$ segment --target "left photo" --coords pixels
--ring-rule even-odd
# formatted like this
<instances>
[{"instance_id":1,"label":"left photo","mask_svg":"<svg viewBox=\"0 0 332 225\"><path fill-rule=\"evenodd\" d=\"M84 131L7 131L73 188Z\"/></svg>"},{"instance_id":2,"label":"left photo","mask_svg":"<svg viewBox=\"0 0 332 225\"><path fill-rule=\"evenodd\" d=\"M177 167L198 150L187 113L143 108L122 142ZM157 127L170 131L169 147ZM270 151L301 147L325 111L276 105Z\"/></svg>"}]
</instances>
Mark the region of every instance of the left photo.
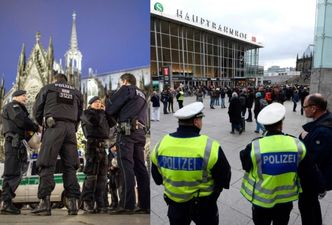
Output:
<instances>
[{"instance_id":1,"label":"left photo","mask_svg":"<svg viewBox=\"0 0 332 225\"><path fill-rule=\"evenodd\" d=\"M0 1L0 116L0 224L24 224L28 221L38 224L131 224L150 225L150 180L149 171L150 131L149 99L151 87L150 64L150 14L149 1L139 2L132 0L117 1L113 0L81 1L70 0L48 1L37 0L23 1Z\"/></svg>"}]
</instances>

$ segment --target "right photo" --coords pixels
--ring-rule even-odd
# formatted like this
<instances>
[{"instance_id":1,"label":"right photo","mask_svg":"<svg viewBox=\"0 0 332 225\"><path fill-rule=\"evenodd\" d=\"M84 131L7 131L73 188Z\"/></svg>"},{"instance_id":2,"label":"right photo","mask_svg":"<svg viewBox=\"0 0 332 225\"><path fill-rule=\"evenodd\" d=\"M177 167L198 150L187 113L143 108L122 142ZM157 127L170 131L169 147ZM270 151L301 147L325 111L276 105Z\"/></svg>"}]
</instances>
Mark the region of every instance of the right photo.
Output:
<instances>
[{"instance_id":1,"label":"right photo","mask_svg":"<svg viewBox=\"0 0 332 225\"><path fill-rule=\"evenodd\" d=\"M310 0L304 4L301 0L270 2L258 1L199 1L179 0L175 2L167 0L150 0L150 46L152 91L150 104L151 136L150 162L151 166L151 224L156 225L207 225L268 225L272 224L285 225L332 225L332 196L329 191L332 187L332 105L332 29L329 24L332 18L332 1Z\"/></svg>"}]
</instances>

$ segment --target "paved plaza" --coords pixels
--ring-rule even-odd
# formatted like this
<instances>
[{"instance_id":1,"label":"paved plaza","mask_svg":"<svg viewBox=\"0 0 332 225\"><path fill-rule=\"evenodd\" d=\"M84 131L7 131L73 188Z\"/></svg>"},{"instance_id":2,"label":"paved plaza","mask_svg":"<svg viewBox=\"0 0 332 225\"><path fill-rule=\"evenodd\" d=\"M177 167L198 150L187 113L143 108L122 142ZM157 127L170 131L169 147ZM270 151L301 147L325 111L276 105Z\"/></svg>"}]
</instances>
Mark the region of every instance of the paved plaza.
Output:
<instances>
[{"instance_id":1,"label":"paved plaza","mask_svg":"<svg viewBox=\"0 0 332 225\"><path fill-rule=\"evenodd\" d=\"M30 209L23 209L21 215L0 215L0 224L7 225L30 225L68 225L150 225L150 220L149 215L136 215L138 214L130 215L120 215L98 214L84 214L82 210L80 210L77 216L67 216L67 211L64 207L63 209L56 209L52 210L52 216L38 216L30 214Z\"/></svg>"},{"instance_id":2,"label":"paved plaza","mask_svg":"<svg viewBox=\"0 0 332 225\"><path fill-rule=\"evenodd\" d=\"M240 190L243 173L239 156L239 151L243 149L251 140L259 135L254 132L256 122L246 123L246 130L241 135L237 134L230 134L230 126L227 108L223 109L217 106L211 110L209 106L210 97L204 98L205 111L204 109L205 116L203 119L203 128L200 134L206 134L220 143L232 168L232 176L230 189L224 190L218 200L219 214L220 224L227 225L253 225L251 218L251 204L240 194ZM151 221L151 225L164 225L169 224L167 216L167 207L163 199L163 186L156 186L151 179L151 202L152 206ZM302 125L310 120L300 115L300 104L298 104L297 112L292 111L293 103L288 101L284 104L287 110L283 131L297 137L302 130ZM152 147L161 139L163 135L174 132L177 126L177 120L171 114L163 115L162 113L160 122L151 122L151 141ZM330 191L321 202L324 225L332 225L332 194ZM289 225L301 225L301 221L298 209L297 201L295 203L291 215ZM189 103L195 101L195 97L186 97L184 101L184 105ZM179 109L175 100L174 105L174 110ZM227 107L228 105L228 97L227 99Z\"/></svg>"}]
</instances>

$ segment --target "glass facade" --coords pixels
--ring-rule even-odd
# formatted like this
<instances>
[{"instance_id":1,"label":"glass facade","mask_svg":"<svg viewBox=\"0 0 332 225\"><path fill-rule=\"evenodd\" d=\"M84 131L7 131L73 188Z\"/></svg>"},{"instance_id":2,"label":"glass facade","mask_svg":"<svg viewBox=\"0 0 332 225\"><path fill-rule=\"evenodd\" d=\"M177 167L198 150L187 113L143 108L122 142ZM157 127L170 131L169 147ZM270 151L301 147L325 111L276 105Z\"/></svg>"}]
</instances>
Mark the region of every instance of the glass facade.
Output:
<instances>
[{"instance_id":1,"label":"glass facade","mask_svg":"<svg viewBox=\"0 0 332 225\"><path fill-rule=\"evenodd\" d=\"M316 12L315 37L314 65L314 68L332 68L332 0L317 0Z\"/></svg>"},{"instance_id":2,"label":"glass facade","mask_svg":"<svg viewBox=\"0 0 332 225\"><path fill-rule=\"evenodd\" d=\"M251 44L199 28L181 23L177 21L173 21L157 16L152 16L151 21L151 74L154 80L158 80L163 76L162 72L162 68L166 66L170 68L173 83L198 84L207 84L212 81L214 83L220 85L233 85L236 80L243 80L263 74L263 68L258 66L259 54L259 47Z\"/></svg>"}]
</instances>

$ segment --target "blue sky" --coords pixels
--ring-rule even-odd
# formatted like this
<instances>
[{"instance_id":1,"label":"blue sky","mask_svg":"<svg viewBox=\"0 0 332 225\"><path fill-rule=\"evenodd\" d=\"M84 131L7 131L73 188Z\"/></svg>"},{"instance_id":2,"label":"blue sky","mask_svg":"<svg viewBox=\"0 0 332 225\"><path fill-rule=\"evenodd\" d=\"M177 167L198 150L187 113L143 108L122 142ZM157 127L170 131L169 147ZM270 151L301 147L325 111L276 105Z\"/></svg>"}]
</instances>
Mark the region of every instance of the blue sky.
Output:
<instances>
[{"instance_id":1,"label":"blue sky","mask_svg":"<svg viewBox=\"0 0 332 225\"><path fill-rule=\"evenodd\" d=\"M150 23L149 0L123 0L58 0L54 1L48 0L0 0L0 76L4 76L6 89L8 91L16 77L18 59L23 43L26 45L26 58L28 58L35 43L35 35L38 30L41 34L41 42L44 48L47 49L50 36L52 36L54 49L55 60L58 61L61 57L64 65L64 54L69 48L73 11L77 13L76 20L76 24L78 39L78 46L83 56L82 63L82 75L88 75L88 68L91 67L99 73L103 73L116 70L141 66L145 66L150 64Z\"/></svg>"}]
</instances>

